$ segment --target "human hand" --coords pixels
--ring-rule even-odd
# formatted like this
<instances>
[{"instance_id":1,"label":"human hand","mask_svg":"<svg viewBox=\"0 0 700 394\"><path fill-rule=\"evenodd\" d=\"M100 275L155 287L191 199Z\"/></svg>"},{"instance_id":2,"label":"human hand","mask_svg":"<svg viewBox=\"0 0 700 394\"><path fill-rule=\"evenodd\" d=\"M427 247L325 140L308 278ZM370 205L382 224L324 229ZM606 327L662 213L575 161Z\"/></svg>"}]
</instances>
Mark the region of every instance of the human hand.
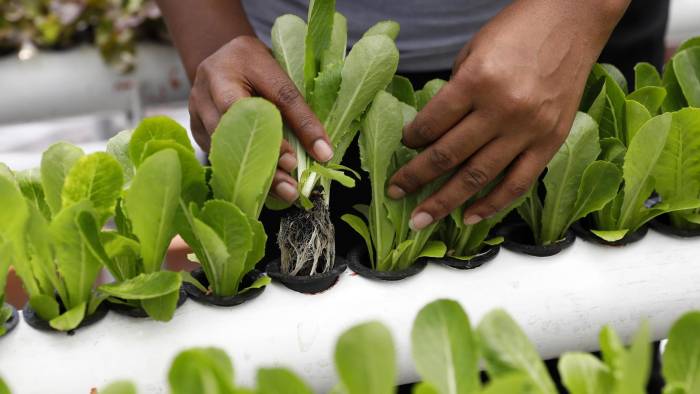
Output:
<instances>
[{"instance_id":1,"label":"human hand","mask_svg":"<svg viewBox=\"0 0 700 394\"><path fill-rule=\"evenodd\" d=\"M238 36L206 59L198 66L189 101L189 109L191 120L191 130L196 141L205 151L209 150L211 136L218 124L220 118L234 102L242 98L253 96L260 96L274 103L280 111L287 126L292 130L306 150L316 161L325 162L332 158L333 152L330 143L323 126L306 103L302 95L262 42L252 36ZM280 157L277 170L273 179L271 194L284 201L292 202L298 198L297 182L290 174L297 165L296 155L291 145L285 139L280 149Z\"/></svg>"},{"instance_id":2,"label":"human hand","mask_svg":"<svg viewBox=\"0 0 700 394\"><path fill-rule=\"evenodd\" d=\"M412 214L411 228L419 230L446 216L486 186L505 170L503 178L489 193L465 209L463 220L467 224L474 224L497 213L527 191L565 140L575 116L588 74L614 27L630 0L603 0L580 2L555 2L536 0L521 0L510 5L481 30L463 50L456 62L451 79L404 130L403 143L412 148L426 148L420 154L396 172L390 180L387 192L389 197L397 199L414 192L444 174L454 172L441 188L418 205Z\"/></svg>"}]
</instances>

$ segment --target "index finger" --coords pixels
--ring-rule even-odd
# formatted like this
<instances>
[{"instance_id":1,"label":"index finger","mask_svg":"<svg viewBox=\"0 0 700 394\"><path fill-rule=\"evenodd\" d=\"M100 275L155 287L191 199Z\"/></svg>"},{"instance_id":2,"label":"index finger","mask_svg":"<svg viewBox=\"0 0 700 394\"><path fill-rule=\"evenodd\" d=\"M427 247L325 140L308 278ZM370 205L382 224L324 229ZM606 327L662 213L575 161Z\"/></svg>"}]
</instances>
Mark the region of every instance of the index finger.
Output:
<instances>
[{"instance_id":1,"label":"index finger","mask_svg":"<svg viewBox=\"0 0 700 394\"><path fill-rule=\"evenodd\" d=\"M328 162L333 156L333 148L322 124L306 102L296 86L272 56L264 58L262 66L254 69L249 78L254 88L260 95L274 103L280 111L287 124L297 137L307 152L316 160L322 162Z\"/></svg>"},{"instance_id":2,"label":"index finger","mask_svg":"<svg viewBox=\"0 0 700 394\"><path fill-rule=\"evenodd\" d=\"M432 143L453 127L471 111L472 101L467 91L466 84L462 81L460 76L456 76L442 87L434 97L430 99L423 109L419 111L414 120L403 129L403 143L410 148L420 148Z\"/></svg>"}]
</instances>

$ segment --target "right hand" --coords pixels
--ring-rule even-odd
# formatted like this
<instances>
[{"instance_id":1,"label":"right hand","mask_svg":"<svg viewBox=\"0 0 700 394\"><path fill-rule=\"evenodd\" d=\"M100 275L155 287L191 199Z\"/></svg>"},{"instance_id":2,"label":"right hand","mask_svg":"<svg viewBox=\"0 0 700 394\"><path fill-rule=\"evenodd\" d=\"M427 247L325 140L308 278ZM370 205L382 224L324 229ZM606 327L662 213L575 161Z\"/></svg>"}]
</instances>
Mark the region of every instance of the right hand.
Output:
<instances>
[{"instance_id":1,"label":"right hand","mask_svg":"<svg viewBox=\"0 0 700 394\"><path fill-rule=\"evenodd\" d=\"M234 102L242 98L253 96L260 96L274 103L281 112L284 122L297 137L308 154L319 162L326 162L332 158L333 152L329 139L321 123L304 100L302 95L262 42L253 36L238 36L200 63L197 69L189 100L189 108L193 137L203 150L209 152L211 136L218 124L220 118ZM297 182L290 174L297 166L296 153L289 142L284 139L280 151L280 157L270 193L279 199L292 203L298 198Z\"/></svg>"}]
</instances>

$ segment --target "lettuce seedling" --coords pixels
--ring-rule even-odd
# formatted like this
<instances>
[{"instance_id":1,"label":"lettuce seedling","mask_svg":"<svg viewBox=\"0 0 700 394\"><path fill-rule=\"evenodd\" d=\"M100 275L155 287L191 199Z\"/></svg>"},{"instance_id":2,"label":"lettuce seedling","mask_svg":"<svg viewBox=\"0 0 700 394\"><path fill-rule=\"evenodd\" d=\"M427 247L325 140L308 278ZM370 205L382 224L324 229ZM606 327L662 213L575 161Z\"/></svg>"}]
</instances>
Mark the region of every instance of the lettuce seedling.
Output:
<instances>
[{"instance_id":1,"label":"lettuce seedling","mask_svg":"<svg viewBox=\"0 0 700 394\"><path fill-rule=\"evenodd\" d=\"M6 225L0 230L5 250L20 277L29 296L29 303L39 316L56 330L67 331L76 328L85 317L94 313L104 299L92 289L101 267L101 257L95 246L100 243L100 229L114 213L114 208L123 183L122 171L117 161L105 153L84 154L79 148L65 143L59 143L50 147L42 156L41 170L17 174L16 178L0 176L0 195L3 200L3 221Z\"/></svg>"},{"instance_id":2,"label":"lettuce seedling","mask_svg":"<svg viewBox=\"0 0 700 394\"><path fill-rule=\"evenodd\" d=\"M335 11L335 0L312 0L309 5L308 25L301 18L291 15L278 17L272 29L272 46L275 57L290 77L325 127L334 150L334 156L330 162L322 165L311 160L291 130L285 130L284 136L296 150L298 164L294 174L298 181L300 195L299 204L310 212L291 215L282 220L278 241L281 252L282 272L294 274L308 271L309 275L330 270L333 266L335 254L334 228L328 213L331 181L336 181L347 187L354 186L355 181L343 172L348 169L340 165L344 155L359 129L358 120L376 94L390 83L398 65L399 53L393 41L398 33L398 23L387 21L381 22L369 30L352 48L346 58L347 36L347 23L345 17ZM319 189L320 196L314 198L313 191Z\"/></svg>"},{"instance_id":3,"label":"lettuce seedling","mask_svg":"<svg viewBox=\"0 0 700 394\"><path fill-rule=\"evenodd\" d=\"M600 210L592 214L596 226L591 231L602 239L611 242L620 240L627 234L633 232L658 215L671 212L695 209L700 206L700 201L697 196L687 199L680 195L659 195L660 202L653 204L648 201L658 183L656 175L663 174L665 170L658 168L660 159L665 150L670 151L674 148L670 146L667 148L673 122L673 114L667 113L652 118L643 124L636 133L625 153L622 168L623 185L616 196ZM665 181L660 179L662 186ZM667 163L666 159L661 163Z\"/></svg>"},{"instance_id":4,"label":"lettuce seedling","mask_svg":"<svg viewBox=\"0 0 700 394\"><path fill-rule=\"evenodd\" d=\"M538 184L533 187L517 210L519 214L531 229L535 243L539 245L548 245L561 240L570 226L575 222L593 212L601 209L617 195L622 176L621 172L616 165L606 161L596 160L601 151L598 134L598 126L592 118L584 113L578 112L568 137L548 165L543 181L546 192L543 203L538 192Z\"/></svg>"},{"instance_id":5,"label":"lettuce seedling","mask_svg":"<svg viewBox=\"0 0 700 394\"><path fill-rule=\"evenodd\" d=\"M662 83L668 94L663 104L663 108L664 112L673 112L688 107L700 107L700 37L694 37L681 44L674 55L667 63L664 68L663 78Z\"/></svg>"},{"instance_id":6,"label":"lettuce seedling","mask_svg":"<svg viewBox=\"0 0 700 394\"><path fill-rule=\"evenodd\" d=\"M271 185L277 162L282 136L282 123L279 111L269 102L260 98L248 98L237 101L222 117L213 135L210 155L211 167L210 186L214 197L201 206L191 202L185 216L187 222L180 233L192 248L197 261L201 264L213 293L220 296L231 296L247 289L240 289L241 280L264 257L267 238L264 227L258 219ZM263 277L250 287L259 287L269 283L269 277Z\"/></svg>"},{"instance_id":7,"label":"lettuce seedling","mask_svg":"<svg viewBox=\"0 0 700 394\"><path fill-rule=\"evenodd\" d=\"M671 114L671 125L666 143L656 165L652 170L652 174L655 180L655 189L659 195L667 198L685 200L700 199L700 108L685 108ZM672 225L682 229L700 229L700 209L699 208L670 212L668 216Z\"/></svg>"},{"instance_id":8,"label":"lettuce seedling","mask_svg":"<svg viewBox=\"0 0 700 394\"><path fill-rule=\"evenodd\" d=\"M386 196L385 183L393 173L415 156L416 152L401 145L403 126L415 116L417 110L401 102L389 93L382 91L377 94L362 122L360 138L359 142L362 168L369 174L371 189L371 202L369 206L360 206L358 210L364 215L367 222L357 216L349 214L343 215L342 219L364 238L372 267L380 271L400 270L408 267L421 257L443 257L446 249L443 242L429 240L439 225L435 223L420 231L412 231L408 225L411 214L419 202L431 194L442 183L442 179L433 182L419 192L399 200L392 200Z\"/></svg>"}]
</instances>

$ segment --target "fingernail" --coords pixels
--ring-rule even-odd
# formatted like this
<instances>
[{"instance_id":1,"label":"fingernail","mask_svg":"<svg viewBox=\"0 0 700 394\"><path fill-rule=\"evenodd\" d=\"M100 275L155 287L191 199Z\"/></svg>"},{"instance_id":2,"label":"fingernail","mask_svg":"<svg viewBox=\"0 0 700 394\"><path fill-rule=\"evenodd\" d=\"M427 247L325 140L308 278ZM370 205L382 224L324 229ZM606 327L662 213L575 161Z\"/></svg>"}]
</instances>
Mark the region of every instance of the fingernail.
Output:
<instances>
[{"instance_id":1,"label":"fingernail","mask_svg":"<svg viewBox=\"0 0 700 394\"><path fill-rule=\"evenodd\" d=\"M290 153L284 153L279 159L279 166L286 171L290 172L295 169L297 165L297 161L296 156Z\"/></svg>"},{"instance_id":2,"label":"fingernail","mask_svg":"<svg viewBox=\"0 0 700 394\"><path fill-rule=\"evenodd\" d=\"M406 192L400 187L396 185L390 185L390 186L387 191L388 196L393 199L398 199L403 198L406 194Z\"/></svg>"},{"instance_id":3,"label":"fingernail","mask_svg":"<svg viewBox=\"0 0 700 394\"><path fill-rule=\"evenodd\" d=\"M287 182L279 182L275 188L275 193L281 198L286 201L292 202L296 200L298 196L298 192L296 187Z\"/></svg>"},{"instance_id":4,"label":"fingernail","mask_svg":"<svg viewBox=\"0 0 700 394\"><path fill-rule=\"evenodd\" d=\"M464 222L467 225L473 225L478 223L484 219L481 216L477 215L471 215L465 219Z\"/></svg>"},{"instance_id":5,"label":"fingernail","mask_svg":"<svg viewBox=\"0 0 700 394\"><path fill-rule=\"evenodd\" d=\"M333 152L331 147L324 139L319 139L314 142L313 147L313 151L320 160L324 162L331 160L333 156Z\"/></svg>"},{"instance_id":6,"label":"fingernail","mask_svg":"<svg viewBox=\"0 0 700 394\"><path fill-rule=\"evenodd\" d=\"M409 221L409 226L412 230L417 231L421 230L427 227L433 223L434 219L431 215L425 212L419 212L411 218L410 223Z\"/></svg>"}]
</instances>

